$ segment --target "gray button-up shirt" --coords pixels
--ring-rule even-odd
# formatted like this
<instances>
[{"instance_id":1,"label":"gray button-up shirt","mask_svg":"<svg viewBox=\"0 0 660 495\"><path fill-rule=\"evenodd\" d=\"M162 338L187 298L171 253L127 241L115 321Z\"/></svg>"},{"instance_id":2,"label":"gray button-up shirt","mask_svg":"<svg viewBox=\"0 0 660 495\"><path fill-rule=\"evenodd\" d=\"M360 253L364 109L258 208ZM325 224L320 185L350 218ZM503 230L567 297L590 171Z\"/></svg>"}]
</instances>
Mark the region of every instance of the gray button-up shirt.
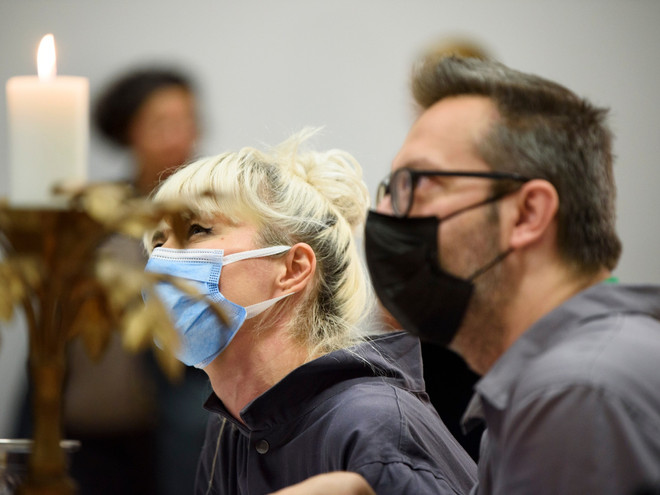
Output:
<instances>
[{"instance_id":1,"label":"gray button-up shirt","mask_svg":"<svg viewBox=\"0 0 660 495\"><path fill-rule=\"evenodd\" d=\"M660 286L627 286L603 283L580 293L541 319L519 338L476 385L476 393L464 417L464 424L468 429L472 421L485 420L487 429L482 442L478 485L472 493L485 494L604 494L631 495L644 484L660 482Z\"/></svg>"}]
</instances>

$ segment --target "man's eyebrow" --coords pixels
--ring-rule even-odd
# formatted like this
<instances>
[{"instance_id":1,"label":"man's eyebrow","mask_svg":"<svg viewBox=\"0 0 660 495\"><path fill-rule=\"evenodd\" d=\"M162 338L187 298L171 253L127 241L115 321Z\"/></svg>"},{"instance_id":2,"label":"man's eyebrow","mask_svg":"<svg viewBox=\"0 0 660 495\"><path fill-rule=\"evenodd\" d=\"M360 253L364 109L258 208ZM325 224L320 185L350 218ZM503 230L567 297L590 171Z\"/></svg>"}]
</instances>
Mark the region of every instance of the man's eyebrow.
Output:
<instances>
[{"instance_id":1,"label":"man's eyebrow","mask_svg":"<svg viewBox=\"0 0 660 495\"><path fill-rule=\"evenodd\" d=\"M450 169L450 167L445 166L444 162L438 162L430 160L425 157L418 157L407 161L404 163L403 168L408 168L412 170L423 170L427 171L432 170L437 170Z\"/></svg>"}]
</instances>

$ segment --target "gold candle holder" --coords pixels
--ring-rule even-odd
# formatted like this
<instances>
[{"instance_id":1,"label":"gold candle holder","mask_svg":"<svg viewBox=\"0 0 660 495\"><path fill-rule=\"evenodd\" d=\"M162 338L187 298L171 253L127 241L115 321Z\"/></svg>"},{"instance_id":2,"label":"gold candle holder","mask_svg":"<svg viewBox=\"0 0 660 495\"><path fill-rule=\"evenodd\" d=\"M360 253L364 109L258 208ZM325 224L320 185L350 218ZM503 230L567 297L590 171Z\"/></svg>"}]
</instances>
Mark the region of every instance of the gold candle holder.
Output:
<instances>
[{"instance_id":1,"label":"gold candle holder","mask_svg":"<svg viewBox=\"0 0 660 495\"><path fill-rule=\"evenodd\" d=\"M75 485L66 472L66 458L60 446L61 434L62 387L66 368L66 345L75 316L84 300L80 287L88 277L95 249L106 235L105 229L83 212L74 210L4 209L3 214L6 220L3 231L9 242L7 247L9 262L22 263L25 271L11 283L21 282L24 294L20 301L28 323L29 339L29 367L33 390L32 395L34 443L30 460L28 482L21 488L23 494L75 494Z\"/></svg>"},{"instance_id":2,"label":"gold candle holder","mask_svg":"<svg viewBox=\"0 0 660 495\"><path fill-rule=\"evenodd\" d=\"M48 209L15 208L0 205L0 244L5 252L5 258L0 263L0 319L10 320L15 308L20 306L25 314L29 335L29 369L32 386L33 444L29 460L27 479L18 492L24 495L71 495L76 493L76 483L68 475L65 454L60 446L62 438L62 396L66 366L66 345L72 339L81 336L91 357L101 356L113 330L121 330L124 343L131 350L141 350L157 341L156 356L167 375L175 376L181 372L182 366L173 355L179 339L158 297L150 297L145 305L142 299L142 291L153 291L154 284L165 281L198 298L194 290L167 276L148 273L117 261L100 257L98 248L110 236L118 233L140 238L145 231L154 228L166 218L176 237L183 240L188 208L179 204L157 204L135 197L129 188L112 184L101 184L86 187L70 193L71 199L69 207ZM220 319L227 319L221 308L211 305Z\"/></svg>"}]
</instances>

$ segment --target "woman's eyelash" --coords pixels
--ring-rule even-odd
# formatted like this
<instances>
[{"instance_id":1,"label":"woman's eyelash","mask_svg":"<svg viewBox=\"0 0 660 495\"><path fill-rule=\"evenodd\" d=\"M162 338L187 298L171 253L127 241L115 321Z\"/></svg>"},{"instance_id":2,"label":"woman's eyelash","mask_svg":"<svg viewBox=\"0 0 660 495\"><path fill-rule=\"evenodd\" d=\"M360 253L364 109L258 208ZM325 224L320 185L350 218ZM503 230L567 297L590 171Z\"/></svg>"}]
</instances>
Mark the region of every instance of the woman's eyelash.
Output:
<instances>
[{"instance_id":1,"label":"woman's eyelash","mask_svg":"<svg viewBox=\"0 0 660 495\"><path fill-rule=\"evenodd\" d=\"M188 233L188 237L192 237L193 235L202 234L206 234L211 233L212 229L213 228L206 228L198 224L192 224L189 226Z\"/></svg>"}]
</instances>

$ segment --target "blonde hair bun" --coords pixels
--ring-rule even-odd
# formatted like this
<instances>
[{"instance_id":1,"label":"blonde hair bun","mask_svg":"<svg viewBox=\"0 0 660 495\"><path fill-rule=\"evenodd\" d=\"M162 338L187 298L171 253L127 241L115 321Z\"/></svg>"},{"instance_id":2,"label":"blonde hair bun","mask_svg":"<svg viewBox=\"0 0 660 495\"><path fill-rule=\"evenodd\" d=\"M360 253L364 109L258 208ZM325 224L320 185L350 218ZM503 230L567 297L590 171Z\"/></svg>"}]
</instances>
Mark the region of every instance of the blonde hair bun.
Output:
<instances>
[{"instance_id":1,"label":"blonde hair bun","mask_svg":"<svg viewBox=\"0 0 660 495\"><path fill-rule=\"evenodd\" d=\"M302 145L319 132L320 128L304 128L276 147L273 151L277 161L292 174L292 177L305 181L330 203L339 215L343 217L353 229L363 224L370 204L369 192L363 180L362 169L357 160L348 152L337 149L333 149L321 152L315 151L306 151Z\"/></svg>"}]
</instances>

